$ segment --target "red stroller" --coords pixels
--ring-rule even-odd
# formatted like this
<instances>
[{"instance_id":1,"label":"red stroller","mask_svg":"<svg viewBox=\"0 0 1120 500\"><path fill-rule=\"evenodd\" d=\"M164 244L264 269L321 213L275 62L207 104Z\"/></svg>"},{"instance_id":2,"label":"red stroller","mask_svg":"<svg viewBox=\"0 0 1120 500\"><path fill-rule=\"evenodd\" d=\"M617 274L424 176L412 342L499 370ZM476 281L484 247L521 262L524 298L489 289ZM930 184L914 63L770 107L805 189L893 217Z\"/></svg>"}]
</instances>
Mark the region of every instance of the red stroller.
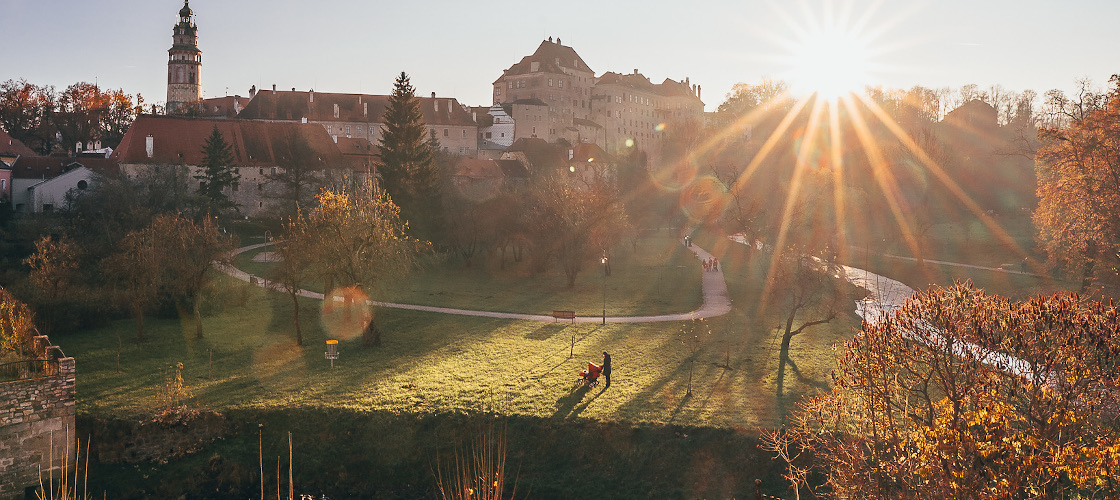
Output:
<instances>
[{"instance_id":1,"label":"red stroller","mask_svg":"<svg viewBox=\"0 0 1120 500\"><path fill-rule=\"evenodd\" d=\"M579 372L579 378L576 379L574 386L577 388L581 386L585 386L589 388L595 387L598 383L598 379L602 370L602 366L589 361L587 369L583 370Z\"/></svg>"}]
</instances>

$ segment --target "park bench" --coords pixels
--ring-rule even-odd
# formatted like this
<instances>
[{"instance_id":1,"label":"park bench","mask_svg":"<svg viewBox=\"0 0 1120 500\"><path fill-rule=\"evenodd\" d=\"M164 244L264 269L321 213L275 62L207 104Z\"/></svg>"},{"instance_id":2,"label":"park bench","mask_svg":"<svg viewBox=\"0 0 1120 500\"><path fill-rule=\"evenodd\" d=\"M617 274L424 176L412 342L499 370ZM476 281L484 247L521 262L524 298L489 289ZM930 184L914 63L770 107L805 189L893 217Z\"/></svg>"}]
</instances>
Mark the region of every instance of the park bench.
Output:
<instances>
[{"instance_id":1,"label":"park bench","mask_svg":"<svg viewBox=\"0 0 1120 500\"><path fill-rule=\"evenodd\" d=\"M554 318L554 322L560 319L567 319L574 323L575 312L570 310L554 310L552 314Z\"/></svg>"}]
</instances>

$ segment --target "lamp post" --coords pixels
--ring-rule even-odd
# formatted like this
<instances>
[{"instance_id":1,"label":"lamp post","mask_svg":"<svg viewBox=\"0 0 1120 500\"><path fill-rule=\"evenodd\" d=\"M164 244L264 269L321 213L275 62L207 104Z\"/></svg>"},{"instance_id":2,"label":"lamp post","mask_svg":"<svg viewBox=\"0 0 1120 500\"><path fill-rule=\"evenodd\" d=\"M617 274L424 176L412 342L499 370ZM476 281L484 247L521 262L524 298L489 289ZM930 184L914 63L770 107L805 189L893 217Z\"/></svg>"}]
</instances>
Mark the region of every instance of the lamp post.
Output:
<instances>
[{"instance_id":1,"label":"lamp post","mask_svg":"<svg viewBox=\"0 0 1120 500\"><path fill-rule=\"evenodd\" d=\"M601 258L601 262L603 265L603 299L602 320L602 324L605 325L605 314L606 292L606 287L605 289L606 281L606 267L608 260L605 255Z\"/></svg>"}]
</instances>

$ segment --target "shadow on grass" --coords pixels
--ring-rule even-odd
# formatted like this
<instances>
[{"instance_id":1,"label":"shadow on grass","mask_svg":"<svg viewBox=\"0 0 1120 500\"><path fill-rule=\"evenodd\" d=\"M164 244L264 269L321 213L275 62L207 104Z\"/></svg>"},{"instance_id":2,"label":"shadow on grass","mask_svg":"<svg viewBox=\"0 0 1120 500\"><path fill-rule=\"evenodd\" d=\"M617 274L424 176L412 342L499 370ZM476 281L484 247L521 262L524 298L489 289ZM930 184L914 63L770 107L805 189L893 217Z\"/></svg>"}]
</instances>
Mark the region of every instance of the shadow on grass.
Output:
<instances>
[{"instance_id":1,"label":"shadow on grass","mask_svg":"<svg viewBox=\"0 0 1120 500\"><path fill-rule=\"evenodd\" d=\"M601 394L601 391L584 404L580 404L591 390L587 385L580 385L579 387L568 394L557 399L557 408L551 418L558 419L574 418Z\"/></svg>"},{"instance_id":2,"label":"shadow on grass","mask_svg":"<svg viewBox=\"0 0 1120 500\"><path fill-rule=\"evenodd\" d=\"M527 333L524 338L531 340L546 340L565 330L570 325L562 323L543 323L536 329Z\"/></svg>"}]
</instances>

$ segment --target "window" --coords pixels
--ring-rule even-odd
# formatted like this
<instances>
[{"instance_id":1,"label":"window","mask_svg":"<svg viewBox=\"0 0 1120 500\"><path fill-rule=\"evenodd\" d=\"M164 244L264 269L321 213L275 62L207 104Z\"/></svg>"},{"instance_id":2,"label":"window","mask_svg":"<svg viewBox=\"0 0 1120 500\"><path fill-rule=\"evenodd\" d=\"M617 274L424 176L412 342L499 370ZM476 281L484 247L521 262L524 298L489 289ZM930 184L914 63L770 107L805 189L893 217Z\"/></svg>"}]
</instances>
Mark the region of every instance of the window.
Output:
<instances>
[{"instance_id":1,"label":"window","mask_svg":"<svg viewBox=\"0 0 1120 500\"><path fill-rule=\"evenodd\" d=\"M331 125L327 125L326 127L328 134L331 134L332 132L332 127Z\"/></svg>"},{"instance_id":2,"label":"window","mask_svg":"<svg viewBox=\"0 0 1120 500\"><path fill-rule=\"evenodd\" d=\"M508 87L509 89L513 89L514 87L514 83L512 80L508 82Z\"/></svg>"},{"instance_id":3,"label":"window","mask_svg":"<svg viewBox=\"0 0 1120 500\"><path fill-rule=\"evenodd\" d=\"M199 190L201 190L205 189L205 183L204 181L200 181L199 184Z\"/></svg>"},{"instance_id":4,"label":"window","mask_svg":"<svg viewBox=\"0 0 1120 500\"><path fill-rule=\"evenodd\" d=\"M345 132L348 136L351 132L351 128L348 124L346 127L345 125Z\"/></svg>"},{"instance_id":5,"label":"window","mask_svg":"<svg viewBox=\"0 0 1120 500\"><path fill-rule=\"evenodd\" d=\"M558 81L558 86L559 88L563 88L564 81L562 79Z\"/></svg>"},{"instance_id":6,"label":"window","mask_svg":"<svg viewBox=\"0 0 1120 500\"><path fill-rule=\"evenodd\" d=\"M357 125L356 128L356 132L360 134L363 130L362 125Z\"/></svg>"},{"instance_id":7,"label":"window","mask_svg":"<svg viewBox=\"0 0 1120 500\"><path fill-rule=\"evenodd\" d=\"M551 87L553 86L553 80L554 79L550 78L548 80L548 86Z\"/></svg>"},{"instance_id":8,"label":"window","mask_svg":"<svg viewBox=\"0 0 1120 500\"><path fill-rule=\"evenodd\" d=\"M465 138L467 137L467 130L465 129L463 130L462 131L462 137Z\"/></svg>"},{"instance_id":9,"label":"window","mask_svg":"<svg viewBox=\"0 0 1120 500\"><path fill-rule=\"evenodd\" d=\"M271 167L270 173L272 174L270 175L276 175L277 173L277 167Z\"/></svg>"},{"instance_id":10,"label":"window","mask_svg":"<svg viewBox=\"0 0 1120 500\"><path fill-rule=\"evenodd\" d=\"M85 180L80 180L77 184L77 188L80 190L84 190L88 188L88 182ZM0 189L2 189L3 185L2 186L3 180L0 180Z\"/></svg>"},{"instance_id":11,"label":"window","mask_svg":"<svg viewBox=\"0 0 1120 500\"><path fill-rule=\"evenodd\" d=\"M263 191L263 184L259 183L258 183L257 187L258 193L262 193Z\"/></svg>"},{"instance_id":12,"label":"window","mask_svg":"<svg viewBox=\"0 0 1120 500\"><path fill-rule=\"evenodd\" d=\"M449 135L449 129L444 128L446 129L443 130L443 135L444 137L448 137Z\"/></svg>"},{"instance_id":13,"label":"window","mask_svg":"<svg viewBox=\"0 0 1120 500\"><path fill-rule=\"evenodd\" d=\"M501 95L501 89L500 87L496 87L495 90L495 95Z\"/></svg>"}]
</instances>

